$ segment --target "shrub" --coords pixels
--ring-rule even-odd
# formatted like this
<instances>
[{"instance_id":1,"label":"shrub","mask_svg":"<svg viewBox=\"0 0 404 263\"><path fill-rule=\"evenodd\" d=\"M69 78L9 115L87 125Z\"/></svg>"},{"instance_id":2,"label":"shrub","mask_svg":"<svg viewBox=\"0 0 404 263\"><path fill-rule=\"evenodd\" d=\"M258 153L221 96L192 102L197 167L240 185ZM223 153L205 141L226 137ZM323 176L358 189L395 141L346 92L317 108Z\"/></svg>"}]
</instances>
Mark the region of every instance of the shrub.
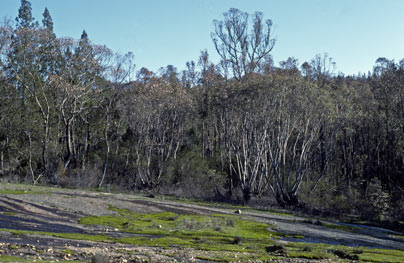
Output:
<instances>
[{"instance_id":1,"label":"shrub","mask_svg":"<svg viewBox=\"0 0 404 263\"><path fill-rule=\"evenodd\" d=\"M174 194L177 196L194 198L211 199L216 197L218 189L222 188L224 184L224 176L219 172L212 168L212 166L207 159L203 159L197 149L194 149L183 153L175 160L170 163L168 167L165 175L162 179L161 188L162 193Z\"/></svg>"}]
</instances>

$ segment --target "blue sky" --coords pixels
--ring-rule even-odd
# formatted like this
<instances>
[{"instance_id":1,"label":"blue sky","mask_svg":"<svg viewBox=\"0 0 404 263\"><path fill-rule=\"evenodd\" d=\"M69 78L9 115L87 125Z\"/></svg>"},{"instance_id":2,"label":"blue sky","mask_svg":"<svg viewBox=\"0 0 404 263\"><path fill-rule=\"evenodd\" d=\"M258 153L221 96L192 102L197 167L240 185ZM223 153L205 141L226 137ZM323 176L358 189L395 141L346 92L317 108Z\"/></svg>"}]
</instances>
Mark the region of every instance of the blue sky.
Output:
<instances>
[{"instance_id":1,"label":"blue sky","mask_svg":"<svg viewBox=\"0 0 404 263\"><path fill-rule=\"evenodd\" d=\"M277 41L272 53L276 63L291 56L297 58L300 64L313 58L316 54L327 52L337 64L337 70L347 74L367 73L373 66L377 57L384 57L398 61L404 57L404 0L232 0L65 0L31 0L34 17L41 22L44 8L48 7L54 22L55 33L60 37L67 36L79 38L83 29L88 33L90 40L97 44L104 44L115 51L123 53L130 51L134 52L137 69L144 67L154 71L161 67L171 64L181 70L187 61L198 59L201 50L207 49L214 63L219 61L209 34L213 31L213 19L222 19L222 13L233 7L249 13L256 11L263 12L265 18L273 19L273 35ZM0 0L0 17L10 17L14 19L17 15L21 0Z\"/></svg>"}]
</instances>

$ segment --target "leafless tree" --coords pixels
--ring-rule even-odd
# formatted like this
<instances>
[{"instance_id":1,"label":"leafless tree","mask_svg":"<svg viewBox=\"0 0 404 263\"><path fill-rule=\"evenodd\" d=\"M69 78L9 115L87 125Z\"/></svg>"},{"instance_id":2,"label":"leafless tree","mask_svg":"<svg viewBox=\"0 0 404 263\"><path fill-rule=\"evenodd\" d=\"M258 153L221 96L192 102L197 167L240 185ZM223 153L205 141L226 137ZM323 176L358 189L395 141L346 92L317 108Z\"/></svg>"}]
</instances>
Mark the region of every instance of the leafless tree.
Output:
<instances>
[{"instance_id":1,"label":"leafless tree","mask_svg":"<svg viewBox=\"0 0 404 263\"><path fill-rule=\"evenodd\" d=\"M230 64L235 78L241 80L244 76L259 70L263 61L269 56L274 46L275 42L271 35L272 21L263 19L263 14L259 12L250 15L237 9L233 8L223 14L224 21L213 20L215 30L211 35L213 41L217 52L224 61ZM251 23L252 29L249 30L250 24L249 17L252 16Z\"/></svg>"}]
</instances>

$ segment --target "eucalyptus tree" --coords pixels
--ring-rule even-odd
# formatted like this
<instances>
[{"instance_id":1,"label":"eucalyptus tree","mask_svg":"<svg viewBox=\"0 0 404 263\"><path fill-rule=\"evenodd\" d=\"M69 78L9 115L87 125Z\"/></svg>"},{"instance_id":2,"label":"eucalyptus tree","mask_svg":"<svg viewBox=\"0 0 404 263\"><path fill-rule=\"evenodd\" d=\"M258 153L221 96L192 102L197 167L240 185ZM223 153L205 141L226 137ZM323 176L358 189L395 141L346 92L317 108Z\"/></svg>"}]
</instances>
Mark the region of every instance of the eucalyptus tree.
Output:
<instances>
[{"instance_id":1,"label":"eucalyptus tree","mask_svg":"<svg viewBox=\"0 0 404 263\"><path fill-rule=\"evenodd\" d=\"M119 130L123 125L123 119L118 117L119 115L119 110L117 106L123 93L119 91L122 87L130 85L135 66L133 53L129 52L124 55L116 54L113 55L112 63L108 67L106 78L109 80L106 84L106 88L102 91L102 99L100 104L101 110L103 113L103 124L104 128L103 133L106 148L105 151L105 156L102 171L102 175L97 187L101 187L107 175L109 166L111 149L115 140L115 155L118 155L119 147Z\"/></svg>"},{"instance_id":2,"label":"eucalyptus tree","mask_svg":"<svg viewBox=\"0 0 404 263\"><path fill-rule=\"evenodd\" d=\"M84 31L79 41L71 39L62 39L60 42L60 49L62 60L61 72L53 78L54 87L58 93L58 110L63 128L65 149L64 166L66 168L73 162L76 166L81 159L83 167L85 163L83 161L86 156L92 134L96 132L91 130L91 117L99 107L99 102L102 92L100 83L104 80L104 74L107 69L106 64L110 57L111 52L108 48L91 44L85 31Z\"/></svg>"},{"instance_id":3,"label":"eucalyptus tree","mask_svg":"<svg viewBox=\"0 0 404 263\"><path fill-rule=\"evenodd\" d=\"M371 83L372 91L378 106L378 111L377 120L379 127L380 140L378 149L380 154L380 163L382 167L379 167L379 171L384 171L378 175L384 188L390 191L400 184L402 185L403 163L404 154L403 150L404 140L403 132L404 108L404 87L403 83L404 77L404 72L401 65L385 58L377 59Z\"/></svg>"},{"instance_id":4,"label":"eucalyptus tree","mask_svg":"<svg viewBox=\"0 0 404 263\"><path fill-rule=\"evenodd\" d=\"M243 202L247 204L253 195L258 196L262 194L266 187L266 183L264 162L267 152L265 143L268 137L266 125L263 118L267 113L264 102L268 99L262 88L262 82L254 82L250 79L248 84L241 84L234 83L230 94L231 100L227 106L225 119L222 122L223 128L226 137L224 146L228 151L229 172L235 180L243 195Z\"/></svg>"},{"instance_id":5,"label":"eucalyptus tree","mask_svg":"<svg viewBox=\"0 0 404 263\"><path fill-rule=\"evenodd\" d=\"M305 177L313 164L313 152L319 143L319 135L322 120L324 117L325 108L321 100L321 94L318 89L309 82L305 81L300 78L289 78L283 78L275 83L275 90L272 90L272 98L268 100L267 109L268 114L265 118L268 136L265 142L267 154L264 165L268 184L271 191L280 205L286 206L299 204L298 193Z\"/></svg>"},{"instance_id":6,"label":"eucalyptus tree","mask_svg":"<svg viewBox=\"0 0 404 263\"><path fill-rule=\"evenodd\" d=\"M326 53L322 54L318 54L312 59L310 63L310 68L305 65L306 73L306 74L310 72L312 74L312 78L316 80L321 89L323 87L329 79L334 76L336 68L336 64L332 57L331 57Z\"/></svg>"},{"instance_id":7,"label":"eucalyptus tree","mask_svg":"<svg viewBox=\"0 0 404 263\"><path fill-rule=\"evenodd\" d=\"M53 31L53 24L51 16L47 8L46 7L43 16L43 27L37 29L36 32L39 38L36 49L36 56L38 56L37 65L37 71L28 73L36 80L34 86L27 86L27 88L29 95L33 100L31 107L34 111L38 111L39 115L37 119L42 130L36 131L41 150L41 168L38 172L42 175L50 176L52 172L50 165L50 159L54 158L55 150L52 150L53 154L49 155L49 150L51 143L55 147L56 142L54 129L57 117L56 115L55 96L52 86L51 81L54 75L58 74L60 62L60 58L58 50L58 42L56 36ZM39 177L35 180L38 181ZM51 142L53 138L53 143Z\"/></svg>"},{"instance_id":8,"label":"eucalyptus tree","mask_svg":"<svg viewBox=\"0 0 404 263\"><path fill-rule=\"evenodd\" d=\"M160 78L154 78L145 83L138 82L132 88L128 89L126 94L121 102L121 113L124 117L129 129L130 139L130 156L127 160L133 160L131 165L136 168L135 178L133 178L134 183L142 187L154 188L159 186L161 178L164 173L167 162L177 158L177 154L183 144L188 120L187 116L190 112L191 98L187 91L184 87L170 83Z\"/></svg>"},{"instance_id":9,"label":"eucalyptus tree","mask_svg":"<svg viewBox=\"0 0 404 263\"><path fill-rule=\"evenodd\" d=\"M211 36L215 46L216 50L223 61L230 64L235 78L240 80L247 75L259 71L263 63L269 56L275 44L275 40L271 35L272 22L270 19L264 20L262 13L256 12L251 15L234 8L232 8L223 14L224 18L222 21L218 20L213 21L215 29ZM250 26L249 18L252 17Z\"/></svg>"},{"instance_id":10,"label":"eucalyptus tree","mask_svg":"<svg viewBox=\"0 0 404 263\"><path fill-rule=\"evenodd\" d=\"M0 173L2 174L6 173L6 167L8 168L10 166L8 150L9 149L10 133L9 135L11 125L10 124L12 117L8 114L9 110L12 106L8 97L12 89L11 86L7 80L6 72L7 68L7 56L9 52L11 45L13 30L10 19L5 19L0 25L0 152Z\"/></svg>"}]
</instances>

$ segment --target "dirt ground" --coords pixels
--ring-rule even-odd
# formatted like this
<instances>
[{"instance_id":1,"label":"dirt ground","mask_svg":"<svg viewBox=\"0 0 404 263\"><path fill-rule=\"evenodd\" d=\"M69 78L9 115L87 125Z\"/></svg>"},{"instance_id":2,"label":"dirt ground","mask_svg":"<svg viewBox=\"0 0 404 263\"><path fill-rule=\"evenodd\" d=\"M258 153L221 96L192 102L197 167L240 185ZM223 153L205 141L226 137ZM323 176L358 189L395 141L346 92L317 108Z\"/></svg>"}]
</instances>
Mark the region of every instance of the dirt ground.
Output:
<instances>
[{"instance_id":1,"label":"dirt ground","mask_svg":"<svg viewBox=\"0 0 404 263\"><path fill-rule=\"evenodd\" d=\"M72 240L48 236L32 235L13 235L7 229L49 232L56 233L105 234L115 238L129 235L116 229L100 226L80 225L77 220L82 216L97 215L106 215L116 213L108 209L111 206L128 209L137 212L145 213L167 211L183 214L199 214L208 215L212 213L234 214L234 209L202 206L202 205L174 201L161 198L150 198L137 195L104 193L55 188L37 187L32 187L24 185L16 185L0 184L0 191L9 190L18 190L27 191L27 194L0 194L0 229L0 255L16 256L29 258L33 261L44 260L55 262L63 260L69 261L96 262L205 262L195 258L209 252L183 248L175 248L165 249L153 247L140 247L121 244ZM353 233L308 223L306 218L250 210L242 211L242 216L247 216L256 220L274 225L278 232L294 235L303 235L305 239L298 242L314 242L355 246L363 246L404 250L404 241L393 237L393 234L400 234L385 229L356 226L361 231ZM285 259L277 262L309 262L303 259ZM310 262L331 262L328 260L322 261L316 260ZM45 193L30 193L31 190ZM71 255L69 251L77 252ZM283 242L295 241L291 239Z\"/></svg>"}]
</instances>

